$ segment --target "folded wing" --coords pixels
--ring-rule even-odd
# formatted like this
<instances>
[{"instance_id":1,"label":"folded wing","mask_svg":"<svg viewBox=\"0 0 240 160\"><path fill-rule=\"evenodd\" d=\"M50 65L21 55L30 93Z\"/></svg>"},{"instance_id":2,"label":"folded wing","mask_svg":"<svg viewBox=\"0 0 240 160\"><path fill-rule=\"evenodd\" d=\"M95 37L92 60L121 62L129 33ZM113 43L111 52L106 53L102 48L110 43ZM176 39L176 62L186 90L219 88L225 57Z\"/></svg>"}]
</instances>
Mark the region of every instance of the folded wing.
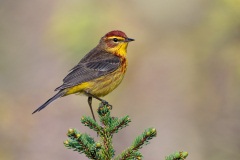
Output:
<instances>
[{"instance_id":1,"label":"folded wing","mask_svg":"<svg viewBox=\"0 0 240 160\"><path fill-rule=\"evenodd\" d=\"M110 53L104 52L105 51L98 52L94 52L94 50L93 50L82 59L74 68L70 70L70 72L63 80L63 84L57 88L56 87L55 91L64 89L69 88L84 82L90 81L110 73L114 71L119 67L121 63L120 58Z\"/></svg>"}]
</instances>

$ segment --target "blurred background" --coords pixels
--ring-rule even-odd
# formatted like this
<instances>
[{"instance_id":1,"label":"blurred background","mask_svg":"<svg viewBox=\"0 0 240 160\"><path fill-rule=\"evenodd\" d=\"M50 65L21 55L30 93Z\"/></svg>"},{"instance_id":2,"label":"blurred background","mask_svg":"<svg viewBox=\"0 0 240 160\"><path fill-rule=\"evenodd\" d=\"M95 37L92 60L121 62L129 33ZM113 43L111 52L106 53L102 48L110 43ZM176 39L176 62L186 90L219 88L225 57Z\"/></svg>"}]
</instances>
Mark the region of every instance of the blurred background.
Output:
<instances>
[{"instance_id":1,"label":"blurred background","mask_svg":"<svg viewBox=\"0 0 240 160\"><path fill-rule=\"evenodd\" d=\"M117 29L124 31L129 37L137 40L129 44L128 51L129 67L122 84L114 91L104 98L113 105L112 115L120 117L128 114L132 120L129 127L125 128L116 134L113 141L117 154L130 145L134 138L143 132L145 128L155 127L159 135L141 150L146 160L163 159L167 155L175 151L189 151L188 159L201 160L205 159L212 160L240 159L240 97L240 0L167 0L141 0L119 1L104 0L100 1L92 0L85 1L73 0L66 1L60 0L28 0L16 1L0 0L0 6L0 148L0 160L22 160L31 159L35 160L50 159L87 159L86 157L64 147L63 142L67 138L66 133L69 128L74 127L81 131L86 132L97 138L96 134L81 124L79 119L84 115L91 116L86 97L74 95L59 99L42 111L34 115L30 113L55 94L54 89L62 84L62 80L73 66L89 51L98 44L99 39L109 31ZM96 111L99 102L94 100L94 110Z\"/></svg>"}]
</instances>

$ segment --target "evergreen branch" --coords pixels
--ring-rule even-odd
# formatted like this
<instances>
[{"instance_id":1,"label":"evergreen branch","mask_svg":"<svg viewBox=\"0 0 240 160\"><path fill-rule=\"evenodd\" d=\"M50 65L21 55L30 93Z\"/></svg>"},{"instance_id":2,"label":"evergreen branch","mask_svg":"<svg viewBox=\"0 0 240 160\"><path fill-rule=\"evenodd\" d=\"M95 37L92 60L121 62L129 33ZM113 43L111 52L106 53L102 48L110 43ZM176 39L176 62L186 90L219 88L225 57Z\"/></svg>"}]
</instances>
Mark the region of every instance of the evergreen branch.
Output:
<instances>
[{"instance_id":1,"label":"evergreen branch","mask_svg":"<svg viewBox=\"0 0 240 160\"><path fill-rule=\"evenodd\" d=\"M110 117L110 110L113 109L109 106L103 105L101 102L100 106L97 111L99 115L100 121L102 123L104 124L102 125L109 126L114 120L114 118Z\"/></svg>"},{"instance_id":2,"label":"evergreen branch","mask_svg":"<svg viewBox=\"0 0 240 160\"><path fill-rule=\"evenodd\" d=\"M133 152L132 157L134 159L141 160L143 157L141 153L137 151L138 152Z\"/></svg>"},{"instance_id":3,"label":"evergreen branch","mask_svg":"<svg viewBox=\"0 0 240 160\"><path fill-rule=\"evenodd\" d=\"M112 141L112 135L107 132L104 132L103 136L102 134L101 137L103 144L103 148L102 152L104 156L104 160L111 160L114 155L115 152L113 148Z\"/></svg>"},{"instance_id":4,"label":"evergreen branch","mask_svg":"<svg viewBox=\"0 0 240 160\"><path fill-rule=\"evenodd\" d=\"M117 157L115 160L126 160L132 157L134 153L135 152L142 148L143 145L146 144L144 145L148 144L149 140L150 140L154 137L155 137L157 133L155 128L149 128L147 131L146 129L144 133L143 133L135 139L135 140L132 144L132 146L128 148L128 149L124 151L118 156Z\"/></svg>"},{"instance_id":5,"label":"evergreen branch","mask_svg":"<svg viewBox=\"0 0 240 160\"><path fill-rule=\"evenodd\" d=\"M67 148L72 149L75 151L78 151L80 153L84 153L88 158L93 159L99 159L96 156L96 148L94 144L95 144L94 140L89 135L85 134L79 134L75 136L69 136L69 139L64 142L64 144Z\"/></svg>"},{"instance_id":6,"label":"evergreen branch","mask_svg":"<svg viewBox=\"0 0 240 160\"><path fill-rule=\"evenodd\" d=\"M69 138L69 139L64 142L64 144L67 148L72 149L75 151L78 151L80 153L84 153L88 158L93 159L97 159L96 154L96 147L95 142L93 138L86 134L80 134L77 130L73 129L69 129L67 134Z\"/></svg>"},{"instance_id":7,"label":"evergreen branch","mask_svg":"<svg viewBox=\"0 0 240 160\"><path fill-rule=\"evenodd\" d=\"M181 151L179 152L175 152L166 157L165 156L165 160L185 160L188 155L188 152L185 152Z\"/></svg>"},{"instance_id":8,"label":"evergreen branch","mask_svg":"<svg viewBox=\"0 0 240 160\"><path fill-rule=\"evenodd\" d=\"M117 133L119 130L129 125L127 124L131 122L131 118L130 120L129 116L126 116L118 120L116 117L116 119L108 130L111 134Z\"/></svg>"},{"instance_id":9,"label":"evergreen branch","mask_svg":"<svg viewBox=\"0 0 240 160\"><path fill-rule=\"evenodd\" d=\"M128 160L142 160L143 158L143 157L141 153L137 151L133 151L129 157L125 159Z\"/></svg>"},{"instance_id":10,"label":"evergreen branch","mask_svg":"<svg viewBox=\"0 0 240 160\"><path fill-rule=\"evenodd\" d=\"M86 126L87 126L91 129L92 129L98 133L102 130L102 128L95 120L90 117L83 116L81 119L81 123L85 125Z\"/></svg>"},{"instance_id":11,"label":"evergreen branch","mask_svg":"<svg viewBox=\"0 0 240 160\"><path fill-rule=\"evenodd\" d=\"M89 159L100 160L113 160L111 159L118 160L141 160L143 157L139 151L143 146L148 144L151 139L157 135L157 132L155 128L150 128L146 130L133 141L132 145L115 158L114 157L115 151L113 147L112 139L114 134L118 132L121 129L127 126L131 121L130 116L125 116L119 119L115 117L111 117L110 114L111 107L106 105L100 104L100 107L98 108L98 112L101 124L99 124L90 117L83 116L81 119L81 123L93 130L97 132L100 138L96 143L93 138L87 134L83 134L75 129L69 129L67 134L68 138L64 143L67 148L72 149L80 153L84 153ZM188 152L176 152L166 157L165 156L165 160L184 160L188 156Z\"/></svg>"}]
</instances>

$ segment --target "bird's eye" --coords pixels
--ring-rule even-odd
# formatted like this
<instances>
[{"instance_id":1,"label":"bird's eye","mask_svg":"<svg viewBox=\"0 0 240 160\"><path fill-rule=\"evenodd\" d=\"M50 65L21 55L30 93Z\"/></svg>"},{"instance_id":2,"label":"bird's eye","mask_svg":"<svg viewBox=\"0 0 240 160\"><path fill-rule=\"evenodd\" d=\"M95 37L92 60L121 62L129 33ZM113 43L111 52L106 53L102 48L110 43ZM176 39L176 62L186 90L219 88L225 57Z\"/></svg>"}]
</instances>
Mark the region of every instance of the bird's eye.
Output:
<instances>
[{"instance_id":1,"label":"bird's eye","mask_svg":"<svg viewBox=\"0 0 240 160\"><path fill-rule=\"evenodd\" d=\"M115 42L116 42L120 41L116 38L113 38L114 43Z\"/></svg>"}]
</instances>

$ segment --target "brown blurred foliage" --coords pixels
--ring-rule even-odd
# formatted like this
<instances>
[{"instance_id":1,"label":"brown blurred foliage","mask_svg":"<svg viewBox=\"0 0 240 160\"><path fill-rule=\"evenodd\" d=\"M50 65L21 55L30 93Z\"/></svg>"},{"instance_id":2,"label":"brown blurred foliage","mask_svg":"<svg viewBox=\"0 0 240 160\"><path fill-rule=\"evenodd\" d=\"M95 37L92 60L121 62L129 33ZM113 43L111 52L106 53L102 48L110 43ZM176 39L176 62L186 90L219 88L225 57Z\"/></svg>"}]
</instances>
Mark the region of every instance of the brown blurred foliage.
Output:
<instances>
[{"instance_id":1,"label":"brown blurred foliage","mask_svg":"<svg viewBox=\"0 0 240 160\"><path fill-rule=\"evenodd\" d=\"M86 97L80 96L71 96L57 100L46 109L35 115L31 115L32 111L43 103L54 94L53 90L62 83L62 79L73 66L92 48L97 44L101 36L110 30L119 29L125 31L129 37L136 39L128 48L129 68L122 84L113 92L104 98L114 106L112 114L116 116L130 115L133 121L129 126L114 137L114 144L118 154L131 143L134 137L142 132L145 128L152 127L157 128L159 135L148 146L141 149L146 160L163 159L165 155L177 150L184 150L189 152L189 159L200 160L204 159L213 160L240 159L240 106L240 0L190 0L146 1L142 0L118 1L105 0L101 1L92 0L84 1L71 0L67 1L28 0L16 1L0 0L0 7L0 110L0 135L1 139L0 150L0 159L9 160L21 160L32 159L36 160L49 159L87 159L83 156L65 149L62 143L66 138L65 134L68 128L73 127L85 132L94 133L81 126L79 119L84 115L90 115ZM98 102L93 103L96 111Z\"/></svg>"}]
</instances>

